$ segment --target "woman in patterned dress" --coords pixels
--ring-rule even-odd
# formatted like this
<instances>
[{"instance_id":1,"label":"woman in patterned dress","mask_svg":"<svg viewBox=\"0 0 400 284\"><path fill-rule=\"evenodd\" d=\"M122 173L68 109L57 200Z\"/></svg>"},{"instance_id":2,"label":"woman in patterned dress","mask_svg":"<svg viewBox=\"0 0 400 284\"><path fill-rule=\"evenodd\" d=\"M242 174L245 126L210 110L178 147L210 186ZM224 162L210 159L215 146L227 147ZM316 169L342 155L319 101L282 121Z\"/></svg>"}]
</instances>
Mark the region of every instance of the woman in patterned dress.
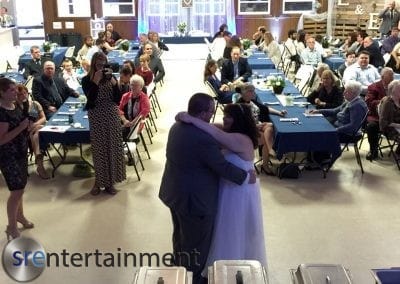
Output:
<instances>
[{"instance_id":1,"label":"woman in patterned dress","mask_svg":"<svg viewBox=\"0 0 400 284\"><path fill-rule=\"evenodd\" d=\"M5 232L8 240L16 238L20 236L17 226L17 222L21 223L24 228L32 228L35 226L25 218L23 211L23 195L25 187L27 183L28 170L27 159L27 139L28 135L27 131L30 127L30 123L27 116L21 108L17 107L15 102L17 97L17 88L15 83L9 79L5 78L0 78L0 168L10 192L7 204L8 225Z\"/></svg>"},{"instance_id":2,"label":"woman in patterned dress","mask_svg":"<svg viewBox=\"0 0 400 284\"><path fill-rule=\"evenodd\" d=\"M116 194L115 183L120 182L126 179L126 171L125 167L121 126L121 122L119 116L118 107L121 97L117 81L112 75L112 69L103 67L107 64L107 58L105 54L101 52L96 52L92 58L90 70L87 76L82 79L82 87L87 99L86 108L88 112L93 159L95 171L95 183L91 191L91 195L98 195L103 187L108 194Z\"/></svg>"}]
</instances>

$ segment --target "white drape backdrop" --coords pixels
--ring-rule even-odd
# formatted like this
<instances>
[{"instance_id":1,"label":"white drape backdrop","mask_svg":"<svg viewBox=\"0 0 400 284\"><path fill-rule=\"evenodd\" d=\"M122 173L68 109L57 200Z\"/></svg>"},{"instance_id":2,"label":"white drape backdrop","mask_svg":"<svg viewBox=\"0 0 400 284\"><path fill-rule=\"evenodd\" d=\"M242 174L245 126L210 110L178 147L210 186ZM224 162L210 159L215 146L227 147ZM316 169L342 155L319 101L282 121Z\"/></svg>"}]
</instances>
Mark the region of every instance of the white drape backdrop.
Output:
<instances>
[{"instance_id":1,"label":"white drape backdrop","mask_svg":"<svg viewBox=\"0 0 400 284\"><path fill-rule=\"evenodd\" d=\"M314 21L319 22L326 21L327 23L327 28L326 35L328 36L332 36L333 34L333 29L336 24L336 12L334 8L335 8L335 0L328 0L328 7L327 12L322 13L318 14L314 13L303 13L299 19L297 28L298 30L303 29L304 23L304 19L310 19Z\"/></svg>"},{"instance_id":2,"label":"white drape backdrop","mask_svg":"<svg viewBox=\"0 0 400 284\"><path fill-rule=\"evenodd\" d=\"M200 1L193 0L193 8L183 8L179 0L177 5L166 4L164 0L158 1L157 13L153 14L155 12L151 10L150 1L140 0L138 4L138 33L146 33L150 30L157 31L162 34L174 34L177 30L177 25L184 21L187 25L186 32L195 31L202 31L211 35L213 35L218 29L220 25L224 23L228 24L229 30L234 34L236 34L235 18L234 5L234 1L228 0L222 1L222 7L221 5L221 1L216 0ZM195 15L195 8L197 12Z\"/></svg>"}]
</instances>

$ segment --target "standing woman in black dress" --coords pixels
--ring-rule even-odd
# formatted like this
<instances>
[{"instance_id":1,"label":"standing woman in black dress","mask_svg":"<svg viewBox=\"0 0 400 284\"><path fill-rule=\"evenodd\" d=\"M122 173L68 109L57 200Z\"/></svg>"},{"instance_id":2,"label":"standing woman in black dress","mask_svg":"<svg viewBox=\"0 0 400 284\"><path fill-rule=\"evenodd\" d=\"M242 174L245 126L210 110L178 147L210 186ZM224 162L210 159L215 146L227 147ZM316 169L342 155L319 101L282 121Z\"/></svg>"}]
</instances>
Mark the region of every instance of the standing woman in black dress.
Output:
<instances>
[{"instance_id":1,"label":"standing woman in black dress","mask_svg":"<svg viewBox=\"0 0 400 284\"><path fill-rule=\"evenodd\" d=\"M88 116L90 128L90 135L95 173L95 183L90 193L93 195L97 195L101 192L101 188L105 188L105 192L113 195L117 193L113 185L126 179L126 173L123 148L122 131L122 127L118 107L121 99L121 95L116 78L112 76L112 69L106 68L107 58L103 52L96 52L92 57L90 70L87 76L83 77L82 82L82 88L87 98L87 103L85 108L88 110Z\"/></svg>"},{"instance_id":2,"label":"standing woman in black dress","mask_svg":"<svg viewBox=\"0 0 400 284\"><path fill-rule=\"evenodd\" d=\"M20 236L17 226L17 222L21 223L25 229L34 227L33 223L29 222L25 217L23 211L23 195L25 187L27 183L28 170L27 159L27 142L29 126L30 123L24 111L16 105L17 91L16 83L6 78L0 78L0 168L10 192L7 204L8 225L5 232L9 241Z\"/></svg>"}]
</instances>

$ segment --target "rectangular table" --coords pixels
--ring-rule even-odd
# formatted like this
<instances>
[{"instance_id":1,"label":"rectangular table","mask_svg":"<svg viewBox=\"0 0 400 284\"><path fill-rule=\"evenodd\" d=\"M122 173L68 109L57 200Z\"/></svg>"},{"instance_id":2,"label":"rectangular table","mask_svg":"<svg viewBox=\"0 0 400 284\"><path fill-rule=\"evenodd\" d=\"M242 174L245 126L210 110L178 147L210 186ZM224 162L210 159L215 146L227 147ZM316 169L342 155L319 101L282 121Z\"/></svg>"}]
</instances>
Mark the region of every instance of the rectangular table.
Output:
<instances>
[{"instance_id":1,"label":"rectangular table","mask_svg":"<svg viewBox=\"0 0 400 284\"><path fill-rule=\"evenodd\" d=\"M68 47L58 47L52 51L54 52L42 54L43 58L42 60L46 58L52 60L55 64L56 68L61 66L63 60ZM25 66L25 64L31 60L32 59L31 54L30 52L26 52L26 53L19 57L18 63L19 67L19 71L23 70Z\"/></svg>"},{"instance_id":2,"label":"rectangular table","mask_svg":"<svg viewBox=\"0 0 400 284\"><path fill-rule=\"evenodd\" d=\"M277 158L281 159L285 153L294 152L314 152L318 151L331 153L333 161L340 156L341 150L336 129L323 117L306 117L304 114L307 108L298 106L283 107L279 102L276 96L270 91L264 91L256 90L259 101L260 100L264 103L275 103L270 105L272 107L279 110L286 109L287 113L286 118L298 118L296 122L285 121L284 123L279 116L271 115L270 117L274 125L275 132L274 149L277 154ZM295 96L294 102L305 102L305 98L298 98Z\"/></svg>"},{"instance_id":3,"label":"rectangular table","mask_svg":"<svg viewBox=\"0 0 400 284\"><path fill-rule=\"evenodd\" d=\"M247 58L248 60L248 62L252 69L275 69L275 66L271 59L266 56L263 52L255 52Z\"/></svg>"},{"instance_id":4,"label":"rectangular table","mask_svg":"<svg viewBox=\"0 0 400 284\"><path fill-rule=\"evenodd\" d=\"M90 144L90 135L89 124L86 111L84 111L82 107L78 107L79 99L70 97L50 119L42 130L39 131L40 148L47 152L51 163L53 167L52 176L54 177L55 172L61 164L71 164L69 163L77 164L82 163L87 164L93 167L91 163L84 158L82 148L82 144ZM80 152L80 160L71 162L67 160L67 151L64 145L70 145L73 144L78 144ZM47 148L48 144L53 145L57 143L62 144L62 149L54 147L60 158L59 163L55 164ZM69 118L68 112L72 114L74 124L75 123L80 123L80 127L74 128L68 120ZM60 132L62 127L67 127L70 126L65 132ZM71 106L75 106L76 111L70 111L75 109Z\"/></svg>"}]
</instances>

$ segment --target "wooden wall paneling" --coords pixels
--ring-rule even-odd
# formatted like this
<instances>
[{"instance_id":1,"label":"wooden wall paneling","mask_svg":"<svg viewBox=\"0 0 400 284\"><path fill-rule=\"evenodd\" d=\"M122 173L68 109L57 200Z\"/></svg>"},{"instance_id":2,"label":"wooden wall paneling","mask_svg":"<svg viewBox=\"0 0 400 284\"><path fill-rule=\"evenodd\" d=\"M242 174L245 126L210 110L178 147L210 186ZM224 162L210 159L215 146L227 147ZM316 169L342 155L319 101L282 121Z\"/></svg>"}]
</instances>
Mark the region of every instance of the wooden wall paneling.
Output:
<instances>
[{"instance_id":1,"label":"wooden wall paneling","mask_svg":"<svg viewBox=\"0 0 400 284\"><path fill-rule=\"evenodd\" d=\"M44 26L45 35L57 33L80 33L82 37L86 35L90 35L90 18L82 18L78 17L70 18L59 18L57 14L57 1L42 0L42 6L44 18L43 20ZM112 22L116 31L118 31L123 38L130 39L137 39L137 30L138 24L137 17L125 17L121 18L117 17L109 17L105 19L106 23L108 22ZM101 1L97 0L90 0L92 20L96 16L100 18L103 14ZM65 22L74 22L74 29L65 29ZM62 29L53 29L53 22L62 22ZM136 1L135 5L136 15L138 14L137 7L137 0Z\"/></svg>"}]
</instances>

